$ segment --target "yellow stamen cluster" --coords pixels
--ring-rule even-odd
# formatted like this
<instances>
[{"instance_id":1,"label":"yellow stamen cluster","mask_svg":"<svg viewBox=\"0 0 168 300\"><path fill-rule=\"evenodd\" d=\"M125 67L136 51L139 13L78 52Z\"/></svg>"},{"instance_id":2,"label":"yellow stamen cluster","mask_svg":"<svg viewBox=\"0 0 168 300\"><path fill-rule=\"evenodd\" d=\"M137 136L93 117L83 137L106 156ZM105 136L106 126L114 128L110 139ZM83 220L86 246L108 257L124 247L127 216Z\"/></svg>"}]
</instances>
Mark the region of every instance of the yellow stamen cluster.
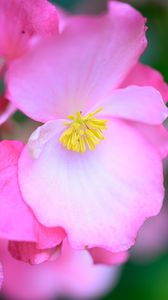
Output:
<instances>
[{"instance_id":1,"label":"yellow stamen cluster","mask_svg":"<svg viewBox=\"0 0 168 300\"><path fill-rule=\"evenodd\" d=\"M74 116L70 116L67 118L71 121L63 124L68 127L62 134L60 138L60 143L69 150L73 150L72 151L85 153L86 151L86 145L87 145L89 149L93 151L94 150L96 145L99 144L100 140L104 140L104 136L102 132L102 131L107 129L106 124L107 124L107 120L102 120L95 117L95 115L99 113L102 109L101 107L100 109L99 109L92 113L88 113L86 116L82 116L82 112L77 112L75 118Z\"/></svg>"}]
</instances>

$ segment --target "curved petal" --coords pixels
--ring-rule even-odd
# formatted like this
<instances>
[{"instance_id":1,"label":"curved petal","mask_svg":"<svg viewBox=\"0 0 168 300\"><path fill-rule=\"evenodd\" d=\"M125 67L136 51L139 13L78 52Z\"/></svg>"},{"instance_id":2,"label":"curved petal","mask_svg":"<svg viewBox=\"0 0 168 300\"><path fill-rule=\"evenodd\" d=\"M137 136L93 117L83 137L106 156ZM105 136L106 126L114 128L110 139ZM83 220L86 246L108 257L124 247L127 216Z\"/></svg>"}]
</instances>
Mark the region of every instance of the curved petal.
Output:
<instances>
[{"instance_id":1,"label":"curved petal","mask_svg":"<svg viewBox=\"0 0 168 300\"><path fill-rule=\"evenodd\" d=\"M29 207L26 205L21 196L17 180L17 164L19 156L23 148L23 144L19 142L13 141L4 141L0 143L0 158L1 156L0 165L0 231L0 237L6 239L18 241L29 241L38 243L39 247L43 249L52 247L59 244L63 239L65 235L64 231L60 228L46 228L38 223Z\"/></svg>"},{"instance_id":2,"label":"curved petal","mask_svg":"<svg viewBox=\"0 0 168 300\"><path fill-rule=\"evenodd\" d=\"M115 265L119 265L125 263L128 259L129 255L127 251L123 252L113 253L102 248L95 248L97 247L90 249L89 251L92 257L95 264L100 264Z\"/></svg>"},{"instance_id":3,"label":"curved petal","mask_svg":"<svg viewBox=\"0 0 168 300\"><path fill-rule=\"evenodd\" d=\"M162 75L156 70L146 65L139 63L135 65L135 66L128 75L120 87L122 88L126 87L130 85L147 86L151 86L158 90L161 94L165 102L168 101L168 84L164 82L164 79Z\"/></svg>"},{"instance_id":4,"label":"curved petal","mask_svg":"<svg viewBox=\"0 0 168 300\"><path fill-rule=\"evenodd\" d=\"M123 89L118 89L114 91L111 97L110 101L104 104L102 114L104 115L122 118L129 120L155 125L162 124L164 120L168 117L168 109L164 103L161 96L159 92L152 87L146 87L130 86Z\"/></svg>"},{"instance_id":5,"label":"curved petal","mask_svg":"<svg viewBox=\"0 0 168 300\"><path fill-rule=\"evenodd\" d=\"M105 140L92 152L88 150L85 154L78 153L69 151L62 147L59 141L60 135L57 134L46 143L38 158L34 159L26 145L21 155L19 162L19 179L21 191L26 202L32 209L38 219L47 226L60 226L64 228L67 233L70 242L73 247L78 248L86 247L90 248L97 247L105 248L113 252L125 251L133 244L138 230L146 218L158 213L162 203L164 191L163 186L162 166L160 156L153 146L130 125L125 122L113 119L108 121L108 129L105 135ZM54 126L57 130L57 121Z\"/></svg>"},{"instance_id":6,"label":"curved petal","mask_svg":"<svg viewBox=\"0 0 168 300\"><path fill-rule=\"evenodd\" d=\"M105 15L92 17L73 17L69 20L62 33L50 42L43 42L21 59L13 63L9 71L7 79L8 85L8 96L11 101L27 115L36 120L44 122L58 118L67 118L68 115L76 113L76 111L82 111L86 112L96 102L101 101L111 94L111 90L119 85L136 62L144 49L146 45L144 19L138 12L127 4L111 1L109 7L109 11Z\"/></svg>"},{"instance_id":7,"label":"curved petal","mask_svg":"<svg viewBox=\"0 0 168 300\"><path fill-rule=\"evenodd\" d=\"M8 250L13 257L18 260L34 265L42 263L49 260L58 258L58 257L60 253L60 246L51 248L39 249L38 250L37 245L36 243L28 242L23 242L9 241L8 246Z\"/></svg>"}]
</instances>

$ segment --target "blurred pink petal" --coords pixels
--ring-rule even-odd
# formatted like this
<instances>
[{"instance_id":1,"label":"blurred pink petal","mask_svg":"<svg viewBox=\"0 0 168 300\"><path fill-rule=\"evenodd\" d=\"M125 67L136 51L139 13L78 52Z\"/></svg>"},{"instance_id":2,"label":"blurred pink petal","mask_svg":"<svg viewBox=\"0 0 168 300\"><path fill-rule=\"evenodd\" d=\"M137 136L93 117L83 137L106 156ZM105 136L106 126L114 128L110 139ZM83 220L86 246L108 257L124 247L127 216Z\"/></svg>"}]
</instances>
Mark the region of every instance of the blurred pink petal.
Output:
<instances>
[{"instance_id":1,"label":"blurred pink petal","mask_svg":"<svg viewBox=\"0 0 168 300\"><path fill-rule=\"evenodd\" d=\"M128 252L123 252L113 253L101 248L93 248L89 250L89 251L92 256L93 260L95 264L101 264L114 265L118 265L126 262L129 256Z\"/></svg>"},{"instance_id":2,"label":"blurred pink petal","mask_svg":"<svg viewBox=\"0 0 168 300\"><path fill-rule=\"evenodd\" d=\"M109 11L105 15L94 17L75 17L69 18L68 25L63 32L50 43L44 42L28 53L22 58L12 64L7 79L8 85L8 97L15 105L33 119L43 122L57 118L64 118L78 111L86 112L96 103L102 102L104 99L108 99L112 89L119 85L133 66L138 60L146 45L145 30L145 19L135 10L128 5L110 0Z\"/></svg>"},{"instance_id":3,"label":"blurred pink petal","mask_svg":"<svg viewBox=\"0 0 168 300\"><path fill-rule=\"evenodd\" d=\"M1 0L0 5L0 55L8 61L22 55L29 46L28 44L33 35L47 35L58 31L58 19L56 10L54 6L45 0L28 0L30 1L22 0Z\"/></svg>"},{"instance_id":4,"label":"blurred pink petal","mask_svg":"<svg viewBox=\"0 0 168 300\"><path fill-rule=\"evenodd\" d=\"M53 262L47 262L36 266L32 266L16 260L11 257L7 251L7 246L2 240L0 243L0 249L4 270L3 294L10 297L21 300L36 300L49 299L55 296L61 295L62 296L67 296L77 300L81 299L88 300L94 297L96 299L115 285L119 275L119 269L103 266L96 266L92 264L92 260L87 252L88 251L77 251L70 249L67 243L64 243L62 254L59 259Z\"/></svg>"},{"instance_id":5,"label":"blurred pink petal","mask_svg":"<svg viewBox=\"0 0 168 300\"><path fill-rule=\"evenodd\" d=\"M130 85L147 86L151 86L157 89L161 94L165 102L168 101L168 84L165 83L162 75L157 71L148 66L139 63L135 65L135 66L130 72L122 84L121 87L126 87Z\"/></svg>"}]
</instances>

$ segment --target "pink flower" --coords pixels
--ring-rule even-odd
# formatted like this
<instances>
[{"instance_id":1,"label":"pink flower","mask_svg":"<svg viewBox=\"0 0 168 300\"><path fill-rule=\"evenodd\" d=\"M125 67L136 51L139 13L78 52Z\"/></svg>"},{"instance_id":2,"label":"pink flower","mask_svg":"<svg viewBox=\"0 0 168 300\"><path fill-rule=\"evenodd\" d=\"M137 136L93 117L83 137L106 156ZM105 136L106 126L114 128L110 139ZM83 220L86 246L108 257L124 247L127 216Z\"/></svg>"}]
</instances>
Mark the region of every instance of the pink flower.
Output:
<instances>
[{"instance_id":1,"label":"pink flower","mask_svg":"<svg viewBox=\"0 0 168 300\"><path fill-rule=\"evenodd\" d=\"M126 4L113 1L109 3L109 11L104 15L97 17L71 17L58 38L46 43L39 45L21 59L13 63L8 74L9 96L13 103L29 116L36 120L46 123L35 131L31 136L20 157L18 170L20 190L25 201L31 208L39 221L46 226L64 228L71 246L75 248L101 248L114 252L124 251L133 245L138 231L145 219L158 213L162 204L164 192L161 160L166 153L168 144L166 140L166 151L161 151L162 143L167 139L167 133L161 125L168 115L167 109L159 92L152 87L129 86L125 88L119 88L137 62L146 45L144 18L135 10Z\"/></svg>"},{"instance_id":2,"label":"pink flower","mask_svg":"<svg viewBox=\"0 0 168 300\"><path fill-rule=\"evenodd\" d=\"M120 273L120 269L113 267L114 268L100 265L93 265L90 257L87 251L77 251L73 250L69 247L67 242L64 242L61 257L57 260L44 263L36 266L32 266L16 260L7 252L7 244L1 240L0 243L0 256L3 264L4 274L4 280L2 288L2 293L6 296L13 299L28 300L49 299L55 296L67 296L73 299L89 299L96 298L111 289L116 283Z\"/></svg>"}]
</instances>

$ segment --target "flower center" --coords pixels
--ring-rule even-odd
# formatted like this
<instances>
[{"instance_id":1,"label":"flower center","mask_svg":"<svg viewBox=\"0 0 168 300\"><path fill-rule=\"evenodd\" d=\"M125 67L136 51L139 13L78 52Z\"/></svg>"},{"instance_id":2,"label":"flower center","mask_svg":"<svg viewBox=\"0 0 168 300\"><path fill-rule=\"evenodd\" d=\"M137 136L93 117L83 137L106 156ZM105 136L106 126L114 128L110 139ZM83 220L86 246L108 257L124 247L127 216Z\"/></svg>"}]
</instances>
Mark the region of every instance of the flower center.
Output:
<instances>
[{"instance_id":1,"label":"flower center","mask_svg":"<svg viewBox=\"0 0 168 300\"><path fill-rule=\"evenodd\" d=\"M69 122L65 122L64 124L67 128L62 134L59 140L61 144L69 150L73 150L72 151L85 153L88 145L88 148L92 151L94 150L97 144L99 144L100 140L104 140L104 136L102 131L107 129L106 124L107 124L107 120L105 120L99 119L95 117L101 110L102 112L102 108L99 109L92 113L89 113L83 117L81 112L77 112L75 116L70 116L67 118L71 121Z\"/></svg>"}]
</instances>

